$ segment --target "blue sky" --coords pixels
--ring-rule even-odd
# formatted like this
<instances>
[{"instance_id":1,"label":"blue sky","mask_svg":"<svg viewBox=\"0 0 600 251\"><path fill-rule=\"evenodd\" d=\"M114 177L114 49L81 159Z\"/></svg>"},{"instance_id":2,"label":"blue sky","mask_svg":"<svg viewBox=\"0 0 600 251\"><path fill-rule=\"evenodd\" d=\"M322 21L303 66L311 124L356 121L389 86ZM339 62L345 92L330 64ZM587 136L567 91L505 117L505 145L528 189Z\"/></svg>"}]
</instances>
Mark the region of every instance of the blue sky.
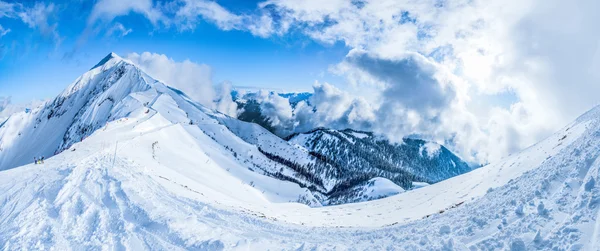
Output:
<instances>
[{"instance_id":1,"label":"blue sky","mask_svg":"<svg viewBox=\"0 0 600 251\"><path fill-rule=\"evenodd\" d=\"M35 98L50 98L57 94L77 77L87 70L111 51L123 56L132 53L152 52L166 55L176 61L188 59L193 62L207 64L213 68L214 83L229 81L234 85L279 88L294 90L310 90L315 80L326 81L341 81L338 77L327 72L329 66L340 61L349 50L343 43L327 44L312 40L301 34L288 34L284 36L258 37L244 31L234 30L223 30L208 22L202 21L192 30L181 31L175 26L168 27L162 26L156 27L142 15L134 12L115 18L112 22L96 26L97 32L89 32L86 22L93 6L92 2L84 1L77 3L71 2L55 2L54 12L50 14L49 22L56 25L56 31L60 41L38 29L30 27L19 19L5 17L0 19L0 25L11 31L0 38L3 49L0 65L0 96L12 96L14 102L25 102ZM258 2L246 1L221 1L222 5L234 11L244 12L255 9ZM131 31L125 35L116 32L110 35L110 26L117 22ZM34 7L35 2L23 2L24 6Z\"/></svg>"}]
</instances>

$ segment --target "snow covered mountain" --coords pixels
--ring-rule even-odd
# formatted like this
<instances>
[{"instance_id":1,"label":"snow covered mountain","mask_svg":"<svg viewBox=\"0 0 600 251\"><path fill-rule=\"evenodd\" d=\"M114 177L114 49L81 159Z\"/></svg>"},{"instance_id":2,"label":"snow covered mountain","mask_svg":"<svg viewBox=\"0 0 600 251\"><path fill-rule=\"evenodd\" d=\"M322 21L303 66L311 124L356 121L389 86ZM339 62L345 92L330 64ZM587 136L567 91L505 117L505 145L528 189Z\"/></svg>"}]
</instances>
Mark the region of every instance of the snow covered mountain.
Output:
<instances>
[{"instance_id":1,"label":"snow covered mountain","mask_svg":"<svg viewBox=\"0 0 600 251\"><path fill-rule=\"evenodd\" d=\"M307 151L304 147L287 143L257 125L236 120L197 105L181 93L154 80L127 62L113 55L105 62L84 75L55 100L29 113L14 114L0 129L0 142L3 146L0 179L0 247L4 250L77 249L188 250L346 250L600 250L600 115L600 107L595 108L542 142L501 161L431 185L378 200L325 207L311 207L304 205L320 201L309 188L262 173L278 170L301 181L302 173L289 167L284 160L263 153L278 153L287 158L314 164L313 159L304 157ZM36 145L50 151L63 150L40 165L28 164L21 166L13 157L28 163L27 150L42 152ZM379 193L392 191L385 180L374 179L371 184L380 188ZM105 119L106 123L93 131L70 128L96 128L95 122ZM76 124L65 122L69 116ZM301 201L306 204L288 202Z\"/></svg>"},{"instance_id":2,"label":"snow covered mountain","mask_svg":"<svg viewBox=\"0 0 600 251\"><path fill-rule=\"evenodd\" d=\"M308 155L305 150L293 146L257 125L240 121L208 109L189 100L186 95L153 79L131 63L111 53L97 65L80 77L62 93L52 101L28 113L23 112L14 114L0 127L0 171L33 162L34 157L50 157L71 148L73 144L80 142L99 130L106 130L106 123L136 118L138 123L148 120L148 123L158 123L161 127L180 126L189 133L185 137L203 145L208 144L225 151L212 158L224 159L219 165L228 170L231 169L232 162L252 172L258 179L242 181L258 187L267 186L268 182L257 182L266 175L277 178L275 183L293 190L284 195L279 191L272 191L274 201L297 201L313 206L320 206L322 198L316 199L312 194L320 195L325 192L322 184L316 185L301 173L306 165L316 165L316 159ZM275 151L291 155L282 161L267 157L266 153ZM284 163L296 163L297 171ZM256 146L255 141L259 141L266 145ZM153 143L153 150L160 145Z\"/></svg>"},{"instance_id":3,"label":"snow covered mountain","mask_svg":"<svg viewBox=\"0 0 600 251\"><path fill-rule=\"evenodd\" d=\"M143 105L128 94L146 91L151 88L141 72L131 64L126 64L115 55L110 54L91 70L80 77L62 93L52 101L28 113L24 112L13 114L0 128L0 170L7 169L32 162L34 157L51 156L67 148L74 143L80 141L108 122L128 115Z\"/></svg>"},{"instance_id":4,"label":"snow covered mountain","mask_svg":"<svg viewBox=\"0 0 600 251\"><path fill-rule=\"evenodd\" d=\"M232 161L250 171L257 177L265 176L294 188L282 195L279 191L270 191L271 201L282 202L298 202L313 206L344 203L375 199L395 194L404 190L376 174L371 172L367 177L361 173L344 173L346 168L339 165L346 163L333 162L293 142L288 142L272 134L259 125L240 121L208 109L189 100L185 94L156 81L131 63L111 53L99 63L80 77L53 100L31 111L13 114L0 128L0 171L33 162L34 158L53 156L71 148L73 144L80 142L99 130L105 130L108 122L136 118L137 122L159 117L163 119L159 124L166 126L181 125L188 133L187 137L201 144L207 144L207 140L216 147L226 151L218 157L228 161L219 165L228 170ZM243 181L256 187L271 186L250 178L244 178ZM375 184L387 184L381 186Z\"/></svg>"}]
</instances>

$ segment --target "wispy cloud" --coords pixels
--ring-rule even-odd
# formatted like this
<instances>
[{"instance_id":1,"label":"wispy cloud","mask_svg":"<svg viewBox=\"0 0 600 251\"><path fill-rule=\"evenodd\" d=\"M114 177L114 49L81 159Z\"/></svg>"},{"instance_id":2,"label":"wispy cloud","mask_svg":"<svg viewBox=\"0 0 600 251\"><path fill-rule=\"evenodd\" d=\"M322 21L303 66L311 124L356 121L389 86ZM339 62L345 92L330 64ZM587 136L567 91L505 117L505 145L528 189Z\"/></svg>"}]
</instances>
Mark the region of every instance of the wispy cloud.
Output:
<instances>
[{"instance_id":1,"label":"wispy cloud","mask_svg":"<svg viewBox=\"0 0 600 251\"><path fill-rule=\"evenodd\" d=\"M39 31L41 35L49 39L52 39L58 48L62 40L57 29L58 23L53 16L57 11L54 4L52 3L47 4L43 2L36 2L33 6L29 6L19 3L8 3L0 0L0 18L7 18L20 20L30 28ZM0 26L0 37L11 31L10 27L4 27Z\"/></svg>"},{"instance_id":2,"label":"wispy cloud","mask_svg":"<svg viewBox=\"0 0 600 251\"><path fill-rule=\"evenodd\" d=\"M272 18L265 12L240 14L233 13L223 7L214 1L206 0L180 0L178 6L179 8L174 11L175 15L171 23L178 27L178 29L183 31L195 29L198 23L204 21L212 23L223 30L238 30L247 31L259 37L269 37L274 31L272 26L273 22Z\"/></svg>"},{"instance_id":3,"label":"wispy cloud","mask_svg":"<svg viewBox=\"0 0 600 251\"><path fill-rule=\"evenodd\" d=\"M142 14L146 18L155 25L162 21L164 22L165 18L158 6L154 4L152 0L132 0L128 1L114 0L98 0L93 6L90 14L87 20L89 26L94 25L96 22L101 21L109 24L114 18L134 13Z\"/></svg>"},{"instance_id":4,"label":"wispy cloud","mask_svg":"<svg viewBox=\"0 0 600 251\"><path fill-rule=\"evenodd\" d=\"M18 5L14 3L9 3L4 1L0 1L0 18L5 17L13 17L16 15L16 11L15 9Z\"/></svg>"},{"instance_id":5,"label":"wispy cloud","mask_svg":"<svg viewBox=\"0 0 600 251\"><path fill-rule=\"evenodd\" d=\"M23 22L31 28L39 30L42 35L49 38L53 39L56 44L60 44L61 40L62 40L57 30L58 22L50 23L50 16L54 14L55 10L55 6L53 3L47 4L41 2L37 2L32 8L25 8L17 14Z\"/></svg>"},{"instance_id":6,"label":"wispy cloud","mask_svg":"<svg viewBox=\"0 0 600 251\"><path fill-rule=\"evenodd\" d=\"M105 36L108 37L116 36L119 37L123 37L127 35L133 31L134 30L125 28L123 24L117 22L107 31Z\"/></svg>"},{"instance_id":7,"label":"wispy cloud","mask_svg":"<svg viewBox=\"0 0 600 251\"><path fill-rule=\"evenodd\" d=\"M5 29L1 24L0 27L0 38L7 34L12 30L10 29Z\"/></svg>"}]
</instances>

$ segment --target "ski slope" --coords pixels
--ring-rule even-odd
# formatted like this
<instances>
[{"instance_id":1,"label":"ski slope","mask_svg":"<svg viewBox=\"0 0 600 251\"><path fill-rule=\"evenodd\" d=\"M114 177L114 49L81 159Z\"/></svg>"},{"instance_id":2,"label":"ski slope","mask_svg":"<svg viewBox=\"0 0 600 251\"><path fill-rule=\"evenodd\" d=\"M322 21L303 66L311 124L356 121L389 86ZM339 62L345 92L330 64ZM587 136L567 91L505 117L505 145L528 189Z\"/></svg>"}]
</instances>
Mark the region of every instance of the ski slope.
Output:
<instances>
[{"instance_id":1,"label":"ski slope","mask_svg":"<svg viewBox=\"0 0 600 251\"><path fill-rule=\"evenodd\" d=\"M317 208L318 201L307 188L262 174L260 170L250 170L255 166L277 170L285 167L262 156L255 144L276 145L274 149L299 156L303 149L282 145L267 133L207 109L196 105L177 91L140 75L148 86L124 95L123 101L111 108L106 123L40 165L27 164L0 172L0 248L7 250L52 249L213 250L324 250L339 249L376 250L596 250L600 249L599 192L598 184L600 165L600 108L595 108L546 140L501 161L441 182L378 200Z\"/></svg>"}]
</instances>

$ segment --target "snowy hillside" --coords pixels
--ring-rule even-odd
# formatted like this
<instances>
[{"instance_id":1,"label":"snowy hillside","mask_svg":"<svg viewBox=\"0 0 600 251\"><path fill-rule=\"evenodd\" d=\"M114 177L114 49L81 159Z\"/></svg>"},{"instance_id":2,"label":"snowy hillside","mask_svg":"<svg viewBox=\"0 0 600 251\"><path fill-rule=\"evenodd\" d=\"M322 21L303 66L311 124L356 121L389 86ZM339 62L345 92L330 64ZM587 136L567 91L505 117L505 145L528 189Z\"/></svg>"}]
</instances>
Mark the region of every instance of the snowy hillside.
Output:
<instances>
[{"instance_id":1,"label":"snowy hillside","mask_svg":"<svg viewBox=\"0 0 600 251\"><path fill-rule=\"evenodd\" d=\"M501 161L434 184L378 200L324 207L313 207L323 200L314 190L333 188L331 180L322 184L314 183L320 176L312 176L295 167L317 165L305 147L287 143L257 125L239 121L197 105L180 92L155 81L132 65L114 55L79 79L55 100L32 112L14 114L0 129L0 165L4 171L0 172L0 247L7 250L55 249L210 250L346 250L600 250L600 189L597 182L600 177L600 107L594 109L544 141ZM389 195L400 191L384 179L372 179L364 187L354 187L369 196ZM51 154L57 150L57 154L40 165L28 164L36 154ZM430 145L420 150L424 157L435 153Z\"/></svg>"}]
</instances>

